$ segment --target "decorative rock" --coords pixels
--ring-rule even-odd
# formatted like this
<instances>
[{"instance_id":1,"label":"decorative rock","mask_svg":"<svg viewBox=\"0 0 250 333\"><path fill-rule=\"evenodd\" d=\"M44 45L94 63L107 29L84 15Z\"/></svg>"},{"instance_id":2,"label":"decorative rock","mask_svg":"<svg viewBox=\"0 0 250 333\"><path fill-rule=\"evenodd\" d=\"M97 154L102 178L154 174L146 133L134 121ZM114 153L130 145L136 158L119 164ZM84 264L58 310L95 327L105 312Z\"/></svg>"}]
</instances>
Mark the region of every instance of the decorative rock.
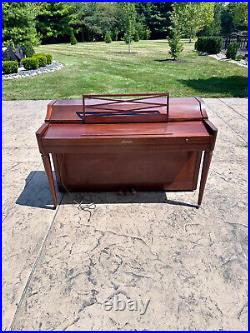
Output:
<instances>
[{"instance_id":1,"label":"decorative rock","mask_svg":"<svg viewBox=\"0 0 250 333\"><path fill-rule=\"evenodd\" d=\"M222 61L229 62L235 64L239 66L246 67L248 67L248 62L246 58L245 60L243 59L239 61L236 61L231 59L227 59L224 53L220 53L218 54L208 55L211 57L217 60Z\"/></svg>"},{"instance_id":2,"label":"decorative rock","mask_svg":"<svg viewBox=\"0 0 250 333\"><path fill-rule=\"evenodd\" d=\"M51 61L53 62L45 67L42 67L36 70L25 70L23 66L18 69L18 73L8 74L2 75L2 78L5 79L16 79L24 77L35 76L45 73L53 72L59 70L63 68L63 64L60 63L56 61Z\"/></svg>"}]
</instances>

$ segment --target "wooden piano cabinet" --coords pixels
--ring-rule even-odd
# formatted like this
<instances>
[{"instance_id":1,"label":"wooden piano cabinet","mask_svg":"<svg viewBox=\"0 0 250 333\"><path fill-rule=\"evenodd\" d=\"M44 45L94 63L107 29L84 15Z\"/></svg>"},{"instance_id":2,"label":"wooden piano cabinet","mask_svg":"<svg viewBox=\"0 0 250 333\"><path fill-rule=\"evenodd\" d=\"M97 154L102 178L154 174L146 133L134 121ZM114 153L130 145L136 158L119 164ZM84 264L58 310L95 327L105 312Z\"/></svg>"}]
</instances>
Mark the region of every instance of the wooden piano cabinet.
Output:
<instances>
[{"instance_id":1,"label":"wooden piano cabinet","mask_svg":"<svg viewBox=\"0 0 250 333\"><path fill-rule=\"evenodd\" d=\"M59 191L111 191L131 188L139 190L192 191L197 189L200 168L201 174L198 202L200 207L202 200L216 138L217 130L207 117L202 101L196 98L169 98L167 94L144 94L132 95L133 99L121 99L124 95L106 95L87 96L83 101L72 100L62 101L54 101L49 104L45 122L36 133L39 146L48 180L54 207L58 206L51 165L50 154L52 158Z\"/></svg>"}]
</instances>

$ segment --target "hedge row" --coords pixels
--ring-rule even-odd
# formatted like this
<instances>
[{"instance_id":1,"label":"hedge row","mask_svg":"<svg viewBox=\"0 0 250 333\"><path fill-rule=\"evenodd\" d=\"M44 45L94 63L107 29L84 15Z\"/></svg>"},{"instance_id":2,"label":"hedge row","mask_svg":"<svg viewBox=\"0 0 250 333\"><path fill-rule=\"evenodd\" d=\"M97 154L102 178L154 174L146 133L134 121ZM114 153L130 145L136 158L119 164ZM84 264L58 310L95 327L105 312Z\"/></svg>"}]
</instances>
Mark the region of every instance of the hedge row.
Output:
<instances>
[{"instance_id":1,"label":"hedge row","mask_svg":"<svg viewBox=\"0 0 250 333\"><path fill-rule=\"evenodd\" d=\"M222 48L223 42L222 38L220 37L199 37L196 42L195 45L195 49L200 52L205 52L209 54L216 54L220 52Z\"/></svg>"},{"instance_id":2,"label":"hedge row","mask_svg":"<svg viewBox=\"0 0 250 333\"><path fill-rule=\"evenodd\" d=\"M33 57L28 57L23 59L22 62L23 66L26 70L30 70L37 69L39 66L39 61L37 57L35 57L31 56Z\"/></svg>"},{"instance_id":3,"label":"hedge row","mask_svg":"<svg viewBox=\"0 0 250 333\"><path fill-rule=\"evenodd\" d=\"M35 54L31 57L25 58L22 60L22 63L25 69L27 70L36 69L40 67L44 67L52 62L52 56L49 54L45 54L39 53L41 54Z\"/></svg>"},{"instance_id":4,"label":"hedge row","mask_svg":"<svg viewBox=\"0 0 250 333\"><path fill-rule=\"evenodd\" d=\"M44 67L47 65L52 63L52 56L49 54L45 54L41 53L39 54L35 54L30 57L24 58L22 60L23 67L27 70L32 70L36 69L40 67ZM18 65L17 61L3 61L2 64L2 70L3 74L7 74L16 73L18 72Z\"/></svg>"}]
</instances>

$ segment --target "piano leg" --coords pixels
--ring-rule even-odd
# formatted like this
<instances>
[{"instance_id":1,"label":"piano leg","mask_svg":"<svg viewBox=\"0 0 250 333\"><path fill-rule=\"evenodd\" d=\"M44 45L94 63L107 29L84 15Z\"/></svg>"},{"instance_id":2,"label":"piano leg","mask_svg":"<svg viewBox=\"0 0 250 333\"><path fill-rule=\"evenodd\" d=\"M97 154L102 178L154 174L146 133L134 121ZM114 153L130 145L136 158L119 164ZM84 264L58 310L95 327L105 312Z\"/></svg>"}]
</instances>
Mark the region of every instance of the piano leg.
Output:
<instances>
[{"instance_id":1,"label":"piano leg","mask_svg":"<svg viewBox=\"0 0 250 333\"><path fill-rule=\"evenodd\" d=\"M196 208L199 208L202 202L203 195L206 183L207 178L210 165L213 153L213 151L205 151L204 154L202 171L200 183L198 201L198 207Z\"/></svg>"},{"instance_id":2,"label":"piano leg","mask_svg":"<svg viewBox=\"0 0 250 333\"><path fill-rule=\"evenodd\" d=\"M45 171L47 175L49 186L52 198L53 206L54 204L54 210L57 206L57 197L54 183L53 176L50 159L49 154L41 154L45 170Z\"/></svg>"}]
</instances>

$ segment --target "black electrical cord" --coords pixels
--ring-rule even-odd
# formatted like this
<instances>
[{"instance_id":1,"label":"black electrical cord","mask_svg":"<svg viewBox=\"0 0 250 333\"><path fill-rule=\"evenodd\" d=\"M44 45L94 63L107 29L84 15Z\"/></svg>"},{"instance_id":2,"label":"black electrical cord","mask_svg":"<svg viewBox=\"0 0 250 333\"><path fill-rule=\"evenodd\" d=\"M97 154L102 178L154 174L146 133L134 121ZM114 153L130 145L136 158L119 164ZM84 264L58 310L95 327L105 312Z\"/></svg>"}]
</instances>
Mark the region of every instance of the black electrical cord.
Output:
<instances>
[{"instance_id":1,"label":"black electrical cord","mask_svg":"<svg viewBox=\"0 0 250 333\"><path fill-rule=\"evenodd\" d=\"M93 202L92 202L88 204L82 202L84 201L80 201L74 200L73 202L78 205L77 206L78 210L79 210L90 213L89 214L88 220L87 222L89 223L91 219L92 215L92 210L93 212L96 208L96 204ZM62 175L62 169L64 157L64 154L62 154L62 157L60 166L59 171L61 183L64 189L69 195L72 194L64 183Z\"/></svg>"}]
</instances>

